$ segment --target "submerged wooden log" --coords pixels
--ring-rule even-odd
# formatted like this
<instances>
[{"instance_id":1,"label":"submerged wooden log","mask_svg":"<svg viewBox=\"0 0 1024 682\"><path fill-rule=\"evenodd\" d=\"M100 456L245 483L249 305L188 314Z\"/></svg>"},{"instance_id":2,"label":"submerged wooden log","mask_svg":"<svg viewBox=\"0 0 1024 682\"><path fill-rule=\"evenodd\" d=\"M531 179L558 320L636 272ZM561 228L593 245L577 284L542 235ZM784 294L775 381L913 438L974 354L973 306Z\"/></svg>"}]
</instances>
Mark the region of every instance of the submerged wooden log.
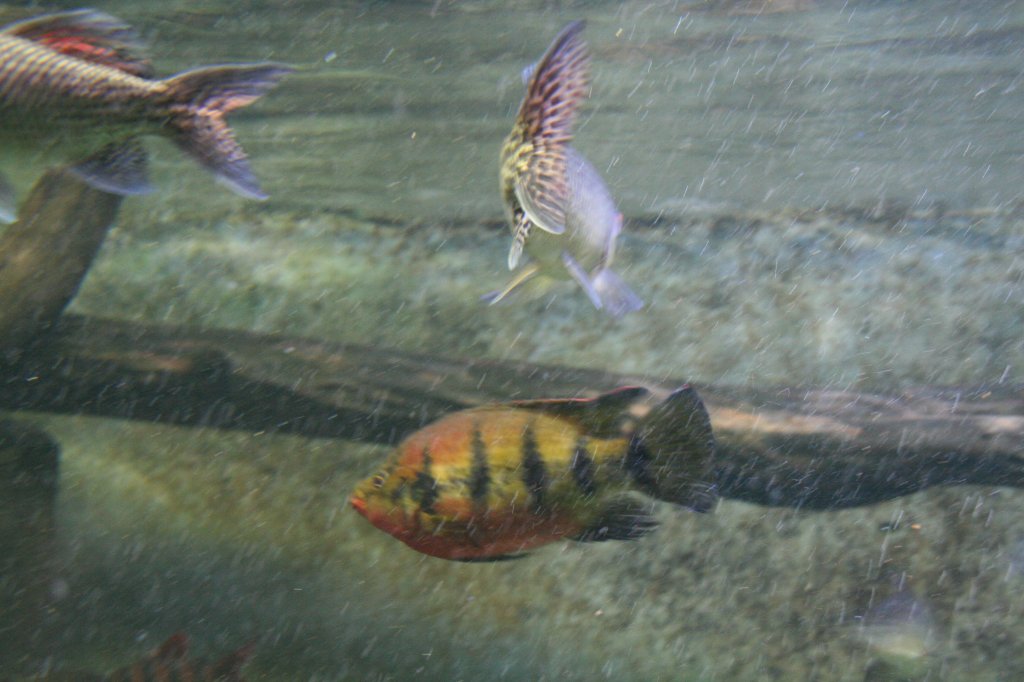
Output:
<instances>
[{"instance_id":1,"label":"submerged wooden log","mask_svg":"<svg viewBox=\"0 0 1024 682\"><path fill-rule=\"evenodd\" d=\"M0 625L0 678L24 669L34 643L52 641L53 633L47 631L49 614L60 585L55 584L56 507L59 449L57 443L45 432L13 420L0 419Z\"/></svg>"},{"instance_id":2,"label":"submerged wooden log","mask_svg":"<svg viewBox=\"0 0 1024 682\"><path fill-rule=\"evenodd\" d=\"M0 351L18 351L52 326L75 294L116 217L122 198L91 188L67 170L57 168L47 171L35 185L20 212L18 221L7 228L0 239Z\"/></svg>"},{"instance_id":3,"label":"submerged wooden log","mask_svg":"<svg viewBox=\"0 0 1024 682\"><path fill-rule=\"evenodd\" d=\"M666 393L684 381L487 359L455 360L339 343L223 330L202 331L108 320L65 317L52 343L0 372L0 408L95 414L189 425L278 432L389 443L450 411L482 403L533 397L587 396L627 383ZM979 388L974 390L922 389L886 396L849 391L790 388L734 388L696 385L710 412L718 446L717 484L723 497L766 505L830 510L878 502L936 485L961 484L1024 487L1024 391L1019 387Z\"/></svg>"}]
</instances>

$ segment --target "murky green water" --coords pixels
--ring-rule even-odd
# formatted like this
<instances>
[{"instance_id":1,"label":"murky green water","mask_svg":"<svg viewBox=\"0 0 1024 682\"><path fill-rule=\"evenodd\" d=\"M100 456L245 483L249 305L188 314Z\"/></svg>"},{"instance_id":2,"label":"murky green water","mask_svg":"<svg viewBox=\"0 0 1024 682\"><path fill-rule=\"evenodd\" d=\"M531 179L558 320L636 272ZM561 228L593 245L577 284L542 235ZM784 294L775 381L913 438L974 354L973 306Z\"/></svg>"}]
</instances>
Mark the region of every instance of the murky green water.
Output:
<instances>
[{"instance_id":1,"label":"murky green water","mask_svg":"<svg viewBox=\"0 0 1024 682\"><path fill-rule=\"evenodd\" d=\"M279 60L300 68L275 91L231 120L271 200L247 203L213 182L169 145L151 141L158 194L130 199L71 310L82 314L310 336L449 356L521 359L726 384L834 387L889 391L918 384L1020 386L1024 355L1024 5L1012 2L837 2L822 0L799 11L750 14L750 4L703 2L148 2L95 4L141 28L160 73L225 61ZM52 532L5 567L17 608L0 614L0 636L13 643L0 656L0 677L50 666L101 671L133 660L175 631L188 631L197 655L210 658L255 639L248 679L708 679L1015 679L1024 674L1024 495L1013 489L946 487L862 509L814 514L723 501L711 516L658 508L659 532L634 544L552 545L521 561L466 566L422 557L368 525L344 504L349 491L387 451L367 444L28 413L20 418L49 432L61 448L61 476ZM523 92L519 75L567 21L584 16L594 57L593 90L575 143L604 174L627 220L616 265L649 306L619 321L601 317L569 282L544 299L487 309L477 297L504 282L508 239L497 188L497 154ZM13 173L26 191L40 169L28 164ZM912 618L898 604L909 596L917 603Z\"/></svg>"}]
</instances>

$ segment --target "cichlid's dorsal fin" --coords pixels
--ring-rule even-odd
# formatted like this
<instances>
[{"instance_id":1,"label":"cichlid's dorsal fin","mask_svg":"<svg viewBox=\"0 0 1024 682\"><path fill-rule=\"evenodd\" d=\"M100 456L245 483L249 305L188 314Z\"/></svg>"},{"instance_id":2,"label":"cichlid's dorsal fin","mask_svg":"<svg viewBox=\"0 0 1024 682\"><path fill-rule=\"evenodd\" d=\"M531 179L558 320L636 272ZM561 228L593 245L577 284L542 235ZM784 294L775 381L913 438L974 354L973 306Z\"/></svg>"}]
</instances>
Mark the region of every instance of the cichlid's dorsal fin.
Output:
<instances>
[{"instance_id":1,"label":"cichlid's dorsal fin","mask_svg":"<svg viewBox=\"0 0 1024 682\"><path fill-rule=\"evenodd\" d=\"M120 19L94 10L85 9L45 15L8 25L2 29L3 33L39 43L57 52L83 60L115 68L136 76L147 77L152 75L151 63L143 54L143 45L136 32Z\"/></svg>"},{"instance_id":2,"label":"cichlid's dorsal fin","mask_svg":"<svg viewBox=\"0 0 1024 682\"><path fill-rule=\"evenodd\" d=\"M593 398L565 399L546 399L515 401L508 404L513 407L540 411L560 417L578 422L584 431L596 437L609 438L629 435L629 423L635 419L631 408L644 402L651 393L644 387L622 387Z\"/></svg>"}]
</instances>

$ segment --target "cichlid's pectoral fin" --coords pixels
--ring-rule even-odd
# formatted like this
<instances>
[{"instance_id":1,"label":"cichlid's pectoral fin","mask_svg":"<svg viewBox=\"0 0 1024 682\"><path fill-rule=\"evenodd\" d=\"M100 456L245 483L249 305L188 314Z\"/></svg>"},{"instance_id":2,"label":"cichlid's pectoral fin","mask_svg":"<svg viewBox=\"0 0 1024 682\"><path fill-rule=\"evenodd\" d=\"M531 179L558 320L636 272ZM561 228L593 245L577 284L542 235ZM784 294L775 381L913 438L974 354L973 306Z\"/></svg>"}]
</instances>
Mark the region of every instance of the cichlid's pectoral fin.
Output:
<instances>
[{"instance_id":1,"label":"cichlid's pectoral fin","mask_svg":"<svg viewBox=\"0 0 1024 682\"><path fill-rule=\"evenodd\" d=\"M0 173L0 223L13 223L17 217L16 194L13 185Z\"/></svg>"},{"instance_id":2,"label":"cichlid's pectoral fin","mask_svg":"<svg viewBox=\"0 0 1024 682\"><path fill-rule=\"evenodd\" d=\"M92 155L72 166L70 170L87 184L101 191L119 195L135 195L144 194L154 191L148 180L148 164L147 155L138 138L132 137L119 142L109 144Z\"/></svg>"},{"instance_id":3,"label":"cichlid's pectoral fin","mask_svg":"<svg viewBox=\"0 0 1024 682\"><path fill-rule=\"evenodd\" d=\"M73 11L49 14L29 19L6 26L1 32L43 44L53 50L82 60L115 68L140 77L152 76L151 62L143 54L142 42L132 28L116 17L95 10L83 9Z\"/></svg>"},{"instance_id":4,"label":"cichlid's pectoral fin","mask_svg":"<svg viewBox=\"0 0 1024 682\"><path fill-rule=\"evenodd\" d=\"M521 270L506 284L504 288L490 292L481 296L481 300L491 305L498 303L539 273L540 267L537 263L532 263Z\"/></svg>"},{"instance_id":5,"label":"cichlid's pectoral fin","mask_svg":"<svg viewBox=\"0 0 1024 682\"><path fill-rule=\"evenodd\" d=\"M611 540L634 540L649 534L657 528L658 523L650 513L651 505L630 497L620 497L613 499L604 506L598 518L585 530L573 539L582 542L599 542Z\"/></svg>"}]
</instances>

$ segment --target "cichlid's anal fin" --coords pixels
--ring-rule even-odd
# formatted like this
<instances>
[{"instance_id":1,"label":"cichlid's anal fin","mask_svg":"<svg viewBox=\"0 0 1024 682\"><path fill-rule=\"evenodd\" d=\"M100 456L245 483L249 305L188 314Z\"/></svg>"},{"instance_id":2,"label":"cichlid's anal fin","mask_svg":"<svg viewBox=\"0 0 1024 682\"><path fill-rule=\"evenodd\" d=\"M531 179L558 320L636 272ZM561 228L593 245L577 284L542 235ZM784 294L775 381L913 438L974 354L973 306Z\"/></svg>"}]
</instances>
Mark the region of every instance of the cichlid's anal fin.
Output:
<instances>
[{"instance_id":1,"label":"cichlid's anal fin","mask_svg":"<svg viewBox=\"0 0 1024 682\"><path fill-rule=\"evenodd\" d=\"M598 542L612 540L634 540L649 534L657 528L658 522L650 515L650 504L630 497L619 497L613 499L604 506L599 517L585 530L573 539L582 542Z\"/></svg>"}]
</instances>

